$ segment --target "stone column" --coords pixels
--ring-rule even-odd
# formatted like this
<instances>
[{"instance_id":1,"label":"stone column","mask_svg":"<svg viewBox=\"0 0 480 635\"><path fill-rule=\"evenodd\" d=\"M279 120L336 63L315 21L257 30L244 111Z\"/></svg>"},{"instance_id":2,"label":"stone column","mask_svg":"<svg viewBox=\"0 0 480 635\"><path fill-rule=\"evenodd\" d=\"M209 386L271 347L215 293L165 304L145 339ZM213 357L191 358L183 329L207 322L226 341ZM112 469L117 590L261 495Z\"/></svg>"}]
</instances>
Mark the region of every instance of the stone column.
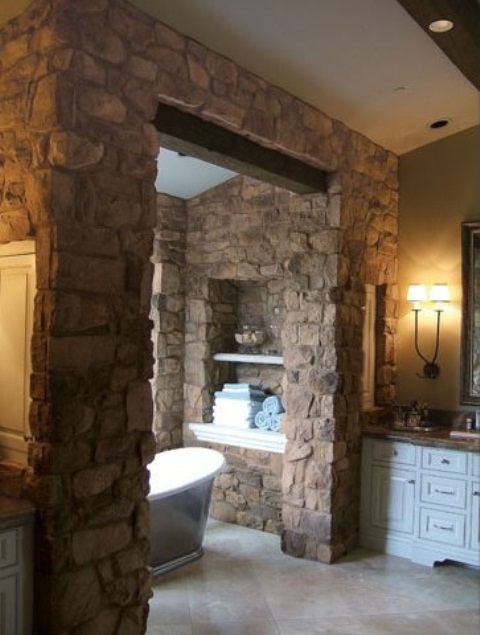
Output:
<instances>
[{"instance_id":1,"label":"stone column","mask_svg":"<svg viewBox=\"0 0 480 635\"><path fill-rule=\"evenodd\" d=\"M150 69L130 52L127 41L103 24L108 2L100 1L50 3L39 1L1 33L0 148L5 167L0 222L0 240L7 241L34 236L37 250L37 286L32 347L30 472L26 489L37 507L35 558L35 603L34 630L37 635L61 633L120 634L145 632L151 578L148 569L149 524L146 465L153 457L151 378L153 363L150 336L150 319L152 232L155 217L154 174L158 143L153 129L143 123L153 117L153 100L146 106L131 86ZM121 86L118 81L119 70L124 78Z\"/></svg>"},{"instance_id":2,"label":"stone column","mask_svg":"<svg viewBox=\"0 0 480 635\"><path fill-rule=\"evenodd\" d=\"M182 434L184 405L185 313L185 260L186 206L183 200L165 195L157 194L157 224L155 230L154 252L152 260L155 268L153 287L151 316L154 323L153 337L155 352L155 362L153 383L154 403L154 428L158 449L166 449L182 445Z\"/></svg>"}]
</instances>

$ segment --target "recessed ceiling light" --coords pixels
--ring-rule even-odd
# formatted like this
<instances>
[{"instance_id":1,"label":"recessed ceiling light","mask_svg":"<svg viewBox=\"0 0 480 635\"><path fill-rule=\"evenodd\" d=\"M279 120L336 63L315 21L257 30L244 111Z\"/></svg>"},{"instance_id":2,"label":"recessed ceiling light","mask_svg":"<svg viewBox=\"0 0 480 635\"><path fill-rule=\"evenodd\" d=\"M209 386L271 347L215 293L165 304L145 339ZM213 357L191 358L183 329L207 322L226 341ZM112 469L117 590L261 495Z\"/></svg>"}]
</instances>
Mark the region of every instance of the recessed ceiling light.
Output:
<instances>
[{"instance_id":1,"label":"recessed ceiling light","mask_svg":"<svg viewBox=\"0 0 480 635\"><path fill-rule=\"evenodd\" d=\"M431 22L428 27L432 32L439 33L447 32L453 28L454 24L452 21L445 19L440 19Z\"/></svg>"},{"instance_id":2,"label":"recessed ceiling light","mask_svg":"<svg viewBox=\"0 0 480 635\"><path fill-rule=\"evenodd\" d=\"M443 118L434 121L429 124L429 127L434 130L439 129L445 127L450 124L451 120L447 118Z\"/></svg>"}]
</instances>

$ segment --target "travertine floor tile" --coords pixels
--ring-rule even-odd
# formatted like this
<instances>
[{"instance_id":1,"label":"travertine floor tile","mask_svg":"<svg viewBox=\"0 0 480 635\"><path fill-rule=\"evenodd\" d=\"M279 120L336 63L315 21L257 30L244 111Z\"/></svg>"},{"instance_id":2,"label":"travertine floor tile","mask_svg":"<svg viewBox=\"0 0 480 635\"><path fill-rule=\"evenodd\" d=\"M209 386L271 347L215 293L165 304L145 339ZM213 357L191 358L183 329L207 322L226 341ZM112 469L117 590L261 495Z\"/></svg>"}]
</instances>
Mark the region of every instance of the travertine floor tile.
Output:
<instances>
[{"instance_id":1,"label":"travertine floor tile","mask_svg":"<svg viewBox=\"0 0 480 635\"><path fill-rule=\"evenodd\" d=\"M281 553L279 537L216 521L209 521L205 542L205 556L194 563L161 577L155 581L147 635L450 635L455 632L464 635L477 635L480 631L480 574L475 570L453 565L430 568L415 564L404 559L359 549L332 566L293 558Z\"/></svg>"},{"instance_id":2,"label":"travertine floor tile","mask_svg":"<svg viewBox=\"0 0 480 635\"><path fill-rule=\"evenodd\" d=\"M480 627L480 617L477 611L463 612L443 612L413 614L396 616L394 620L391 616L368 616L311 620L302 619L277 622L282 635L451 635L455 633L463 635L478 635Z\"/></svg>"},{"instance_id":3,"label":"travertine floor tile","mask_svg":"<svg viewBox=\"0 0 480 635\"><path fill-rule=\"evenodd\" d=\"M280 635L277 625L272 621L259 621L249 622L242 621L238 622L211 622L207 624L194 624L192 635Z\"/></svg>"}]
</instances>

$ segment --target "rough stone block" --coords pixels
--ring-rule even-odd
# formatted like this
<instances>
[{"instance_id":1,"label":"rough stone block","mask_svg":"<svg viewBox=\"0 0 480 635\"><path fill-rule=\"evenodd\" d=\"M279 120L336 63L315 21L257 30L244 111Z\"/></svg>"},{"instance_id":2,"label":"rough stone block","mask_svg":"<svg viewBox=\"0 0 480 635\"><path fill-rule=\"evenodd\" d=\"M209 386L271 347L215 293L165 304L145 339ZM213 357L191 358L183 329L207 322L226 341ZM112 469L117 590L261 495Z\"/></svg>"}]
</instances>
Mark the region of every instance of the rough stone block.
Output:
<instances>
[{"instance_id":1,"label":"rough stone block","mask_svg":"<svg viewBox=\"0 0 480 635\"><path fill-rule=\"evenodd\" d=\"M74 561L77 565L81 565L101 559L124 549L130 544L132 537L132 530L128 523L123 522L115 525L84 530L75 532L72 537L72 553Z\"/></svg>"},{"instance_id":2,"label":"rough stone block","mask_svg":"<svg viewBox=\"0 0 480 635\"><path fill-rule=\"evenodd\" d=\"M145 431L151 430L153 415L152 396L150 384L146 382L135 382L128 387L126 400L127 416L127 428L129 432L136 430Z\"/></svg>"},{"instance_id":3,"label":"rough stone block","mask_svg":"<svg viewBox=\"0 0 480 635\"><path fill-rule=\"evenodd\" d=\"M298 557L300 558L304 557L306 548L306 536L303 534L290 529L284 529L281 536L281 548L283 552L294 557Z\"/></svg>"},{"instance_id":4,"label":"rough stone block","mask_svg":"<svg viewBox=\"0 0 480 635\"><path fill-rule=\"evenodd\" d=\"M101 611L98 615L82 624L75 629L75 635L105 635L108 633L114 633L120 617L120 609L115 607L111 607Z\"/></svg>"},{"instance_id":5,"label":"rough stone block","mask_svg":"<svg viewBox=\"0 0 480 635\"><path fill-rule=\"evenodd\" d=\"M51 590L50 597L45 597L45 593L49 590L48 586L39 585L40 596L44 601L53 602L55 609L54 613L46 612L53 623L51 632L63 632L81 624L94 617L100 612L102 605L102 593L96 573L93 567L79 569L78 571L55 576L50 580Z\"/></svg>"},{"instance_id":6,"label":"rough stone block","mask_svg":"<svg viewBox=\"0 0 480 635\"><path fill-rule=\"evenodd\" d=\"M54 278L52 282L57 289L89 291L95 293L103 293L107 295L113 295L123 292L124 286L124 270L125 266L122 261L89 256L82 256L60 252L54 255L53 272Z\"/></svg>"},{"instance_id":7,"label":"rough stone block","mask_svg":"<svg viewBox=\"0 0 480 635\"><path fill-rule=\"evenodd\" d=\"M117 464L112 464L87 469L76 473L73 478L73 492L75 496L81 498L96 495L111 487L120 474L122 468Z\"/></svg>"},{"instance_id":8,"label":"rough stone block","mask_svg":"<svg viewBox=\"0 0 480 635\"><path fill-rule=\"evenodd\" d=\"M49 347L49 361L52 368L56 370L72 368L81 371L86 371L96 366L103 366L111 364L115 361L115 340L109 336L80 336L76 337L56 337L50 338Z\"/></svg>"},{"instance_id":9,"label":"rough stone block","mask_svg":"<svg viewBox=\"0 0 480 635\"><path fill-rule=\"evenodd\" d=\"M67 169L74 170L91 166L100 162L104 155L104 145L79 136L72 132L64 132L56 131L51 133L49 137L48 160L52 166L60 166Z\"/></svg>"}]
</instances>

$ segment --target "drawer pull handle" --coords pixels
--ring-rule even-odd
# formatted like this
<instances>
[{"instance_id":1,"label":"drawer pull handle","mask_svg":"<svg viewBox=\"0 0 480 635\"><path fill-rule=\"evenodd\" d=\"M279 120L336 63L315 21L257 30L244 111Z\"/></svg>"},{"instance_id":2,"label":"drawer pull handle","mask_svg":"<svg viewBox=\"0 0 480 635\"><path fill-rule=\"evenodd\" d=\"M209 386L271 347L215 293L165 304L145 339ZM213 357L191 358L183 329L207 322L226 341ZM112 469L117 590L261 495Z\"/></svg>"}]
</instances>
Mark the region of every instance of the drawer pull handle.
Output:
<instances>
[{"instance_id":1,"label":"drawer pull handle","mask_svg":"<svg viewBox=\"0 0 480 635\"><path fill-rule=\"evenodd\" d=\"M392 456L398 456L398 452L397 450L393 450L392 452Z\"/></svg>"},{"instance_id":2,"label":"drawer pull handle","mask_svg":"<svg viewBox=\"0 0 480 635\"><path fill-rule=\"evenodd\" d=\"M473 496L480 496L480 491L474 490L473 492Z\"/></svg>"},{"instance_id":3,"label":"drawer pull handle","mask_svg":"<svg viewBox=\"0 0 480 635\"><path fill-rule=\"evenodd\" d=\"M415 479L412 479L408 480L408 483L411 484L415 484L416 480L415 482Z\"/></svg>"},{"instance_id":4,"label":"drawer pull handle","mask_svg":"<svg viewBox=\"0 0 480 635\"><path fill-rule=\"evenodd\" d=\"M450 527L435 524L433 525L435 529L439 529L439 530L452 532L454 530L453 526L448 526Z\"/></svg>"},{"instance_id":5,"label":"drawer pull handle","mask_svg":"<svg viewBox=\"0 0 480 635\"><path fill-rule=\"evenodd\" d=\"M450 460L445 458L442 458L441 462L442 464L446 464L448 465L450 464Z\"/></svg>"},{"instance_id":6,"label":"drawer pull handle","mask_svg":"<svg viewBox=\"0 0 480 635\"><path fill-rule=\"evenodd\" d=\"M434 492L437 493L445 495L453 495L456 493L453 491L444 490L438 489L434 489Z\"/></svg>"}]
</instances>

